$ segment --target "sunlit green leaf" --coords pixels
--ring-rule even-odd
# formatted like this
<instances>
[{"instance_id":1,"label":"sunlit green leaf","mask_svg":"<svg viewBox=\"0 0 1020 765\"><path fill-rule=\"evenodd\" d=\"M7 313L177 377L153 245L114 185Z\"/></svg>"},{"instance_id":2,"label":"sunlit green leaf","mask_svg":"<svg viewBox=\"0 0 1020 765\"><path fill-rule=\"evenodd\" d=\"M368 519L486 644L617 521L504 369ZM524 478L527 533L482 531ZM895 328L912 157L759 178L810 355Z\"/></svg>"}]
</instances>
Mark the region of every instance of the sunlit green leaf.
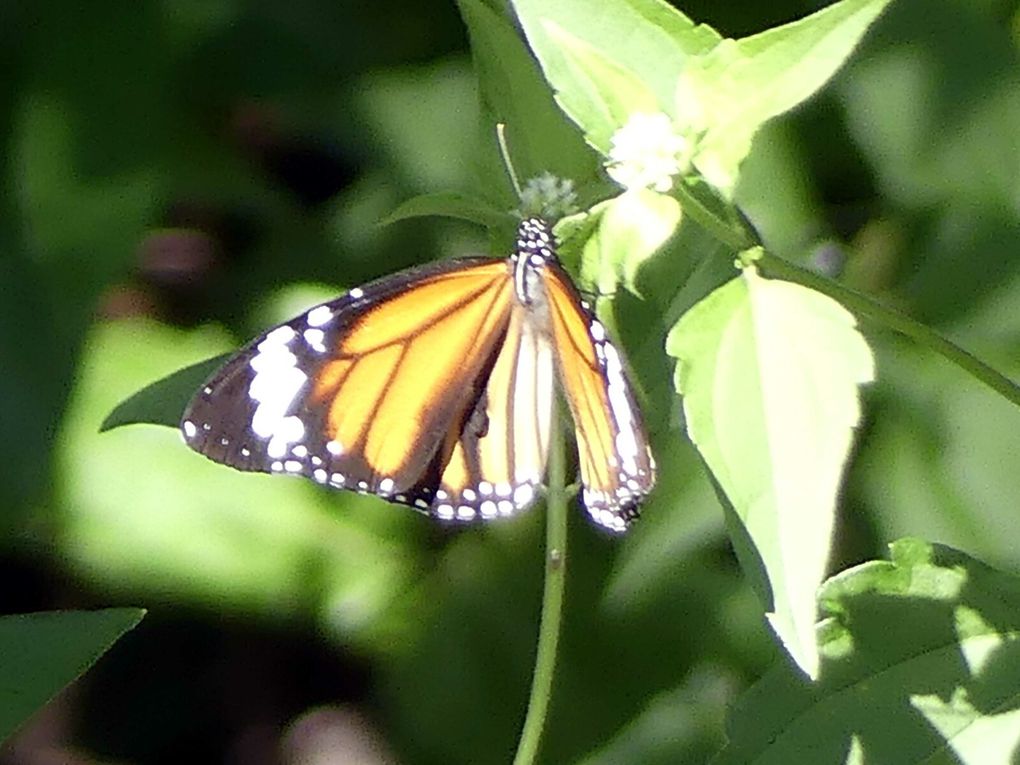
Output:
<instances>
[{"instance_id":1,"label":"sunlit green leaf","mask_svg":"<svg viewBox=\"0 0 1020 765\"><path fill-rule=\"evenodd\" d=\"M92 612L78 611L47 612L5 616L0 619L0 741L4 740L63 687L77 678L98 660L120 636L138 624L145 612L139 609L119 608Z\"/></svg>"},{"instance_id":2,"label":"sunlit green leaf","mask_svg":"<svg viewBox=\"0 0 1020 765\"><path fill-rule=\"evenodd\" d=\"M739 40L724 40L683 72L678 81L675 114L682 127L686 114L692 129L705 132L694 160L695 165L710 183L728 195L735 185L740 162L747 156L755 132L766 120L790 110L817 92L847 60L862 37L890 0L842 0L800 20Z\"/></svg>"},{"instance_id":3,"label":"sunlit green leaf","mask_svg":"<svg viewBox=\"0 0 1020 765\"><path fill-rule=\"evenodd\" d=\"M733 711L729 727L729 744L715 761L716 765L804 762L824 764L850 762L950 762L974 765L1012 762L1020 742L1020 692L1020 580L987 567L953 549L908 539L891 545L891 561L870 561L831 578L820 591L821 603L830 616L817 627L822 657L820 681L811 684L791 666L777 666L749 691Z\"/></svg>"},{"instance_id":4,"label":"sunlit green leaf","mask_svg":"<svg viewBox=\"0 0 1020 765\"><path fill-rule=\"evenodd\" d=\"M677 77L691 57L704 54L722 38L707 25L696 24L675 8L658 0L624 0L600 3L596 13L588 0L566 0L552 4L538 0L515 0L513 4L530 45L541 64L544 75L557 93L558 100L568 114L575 118L590 111L591 88L574 65L567 62L568 54L549 29L567 30L569 34L618 68L631 72L646 90L654 94L654 101L669 113L673 101Z\"/></svg>"},{"instance_id":5,"label":"sunlit green leaf","mask_svg":"<svg viewBox=\"0 0 1020 765\"><path fill-rule=\"evenodd\" d=\"M586 241L583 253L581 279L584 284L593 286L598 294L613 295L618 284L637 294L636 280L639 267L663 246L675 232L680 223L681 211L679 204L674 198L644 189L626 192L600 206L597 228Z\"/></svg>"},{"instance_id":6,"label":"sunlit green leaf","mask_svg":"<svg viewBox=\"0 0 1020 765\"><path fill-rule=\"evenodd\" d=\"M564 68L563 79L570 79L569 98L558 96L559 101L574 121L584 129L587 140L604 155L608 155L612 134L625 124L630 115L636 113L654 113L662 110L654 94L635 74L606 56L597 49L574 36L551 21L544 21L545 32L562 53Z\"/></svg>"},{"instance_id":7,"label":"sunlit green leaf","mask_svg":"<svg viewBox=\"0 0 1020 765\"><path fill-rule=\"evenodd\" d=\"M678 360L675 385L683 397L687 429L747 530L768 575L771 594L769 621L789 652L807 674L816 675L818 662L814 633L816 590L824 575L830 547L837 491L851 444L852 430L859 420L858 385L873 379L873 362L869 348L855 328L853 316L832 299L796 284L760 278L750 266L741 276L715 291L688 312L670 332L666 350Z\"/></svg>"}]
</instances>

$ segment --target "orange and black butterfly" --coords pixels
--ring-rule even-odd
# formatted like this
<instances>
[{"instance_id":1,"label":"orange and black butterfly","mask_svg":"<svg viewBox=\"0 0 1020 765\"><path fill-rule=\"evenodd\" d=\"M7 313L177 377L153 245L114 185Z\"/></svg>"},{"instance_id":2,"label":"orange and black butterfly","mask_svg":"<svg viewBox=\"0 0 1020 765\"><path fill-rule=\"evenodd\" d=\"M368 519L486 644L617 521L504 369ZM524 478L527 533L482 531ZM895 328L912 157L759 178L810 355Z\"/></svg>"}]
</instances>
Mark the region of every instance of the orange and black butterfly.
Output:
<instances>
[{"instance_id":1,"label":"orange and black butterfly","mask_svg":"<svg viewBox=\"0 0 1020 765\"><path fill-rule=\"evenodd\" d=\"M545 222L534 217L519 224L515 251L506 259L468 258L439 262L384 277L310 310L260 336L234 356L196 393L184 412L181 427L187 445L211 459L241 470L303 475L323 485L379 495L445 521L469 521L507 516L530 505L543 485L557 377L575 421L584 504L593 519L608 530L624 531L655 482L654 463L639 413L619 355L558 260L551 231Z\"/></svg>"}]
</instances>

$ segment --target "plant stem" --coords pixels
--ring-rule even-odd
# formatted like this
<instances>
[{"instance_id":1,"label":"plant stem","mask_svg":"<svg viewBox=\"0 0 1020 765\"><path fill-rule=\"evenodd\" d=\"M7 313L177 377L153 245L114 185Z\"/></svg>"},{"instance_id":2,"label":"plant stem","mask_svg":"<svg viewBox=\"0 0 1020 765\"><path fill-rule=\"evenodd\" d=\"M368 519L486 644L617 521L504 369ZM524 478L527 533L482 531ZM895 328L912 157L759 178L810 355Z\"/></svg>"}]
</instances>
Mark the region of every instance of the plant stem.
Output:
<instances>
[{"instance_id":1,"label":"plant stem","mask_svg":"<svg viewBox=\"0 0 1020 765\"><path fill-rule=\"evenodd\" d=\"M866 295L765 251L757 262L766 276L777 276L812 288L837 300L857 315L867 317L933 350L1015 404L1020 405L1020 385L1010 379L928 326L881 304ZM686 212L702 226L738 252L752 246L755 236L748 225L739 225L739 221L727 222L722 220L698 200L684 185L680 184L677 191Z\"/></svg>"},{"instance_id":2,"label":"plant stem","mask_svg":"<svg viewBox=\"0 0 1020 765\"><path fill-rule=\"evenodd\" d=\"M777 276L812 288L837 300L857 315L866 316L919 343L932 349L976 378L1015 404L1020 405L1020 386L972 354L958 346L928 326L883 305L863 294L771 254L766 251L757 262L766 276Z\"/></svg>"},{"instance_id":3,"label":"plant stem","mask_svg":"<svg viewBox=\"0 0 1020 765\"><path fill-rule=\"evenodd\" d=\"M680 201L683 212L696 222L719 241L738 252L758 244L757 239L747 226L739 225L722 220L699 200L684 183L679 183L675 190L677 197Z\"/></svg>"},{"instance_id":4,"label":"plant stem","mask_svg":"<svg viewBox=\"0 0 1020 765\"><path fill-rule=\"evenodd\" d=\"M563 608L567 557L567 501L564 451L558 417L554 411L551 421L548 490L546 504L546 544L544 588L536 659L527 711L513 765L533 765L537 757L548 709L554 675Z\"/></svg>"}]
</instances>

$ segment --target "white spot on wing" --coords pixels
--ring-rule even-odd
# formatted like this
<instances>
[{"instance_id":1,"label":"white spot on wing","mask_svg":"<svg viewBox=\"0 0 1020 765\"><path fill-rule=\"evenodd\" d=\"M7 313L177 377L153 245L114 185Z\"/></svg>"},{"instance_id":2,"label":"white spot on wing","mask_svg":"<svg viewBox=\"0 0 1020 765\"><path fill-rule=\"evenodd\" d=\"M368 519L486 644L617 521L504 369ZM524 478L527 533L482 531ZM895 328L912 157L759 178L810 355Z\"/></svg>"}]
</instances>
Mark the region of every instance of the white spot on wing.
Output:
<instances>
[{"instance_id":1,"label":"white spot on wing","mask_svg":"<svg viewBox=\"0 0 1020 765\"><path fill-rule=\"evenodd\" d=\"M534 497L534 487L529 484L522 484L515 489L513 495L513 500L517 507L523 507L530 503Z\"/></svg>"},{"instance_id":2,"label":"white spot on wing","mask_svg":"<svg viewBox=\"0 0 1020 765\"><path fill-rule=\"evenodd\" d=\"M248 363L255 373L249 386L248 395L257 404L251 423L251 430L262 439L268 439L267 454L274 459L286 455L289 445L300 441L304 435L304 425L298 417L287 415L307 380L307 375L297 367L297 359L288 346L297 334L291 327L285 325L272 330L256 347L257 352Z\"/></svg>"},{"instance_id":3,"label":"white spot on wing","mask_svg":"<svg viewBox=\"0 0 1020 765\"><path fill-rule=\"evenodd\" d=\"M317 328L327 324L332 320L334 315L331 309L325 305L321 305L308 312L305 320L309 327Z\"/></svg>"},{"instance_id":4,"label":"white spot on wing","mask_svg":"<svg viewBox=\"0 0 1020 765\"><path fill-rule=\"evenodd\" d=\"M300 441L304 436L305 426L298 417L292 415L281 419L276 423L267 447L267 455L274 458L282 458L287 454L289 444Z\"/></svg>"},{"instance_id":5,"label":"white spot on wing","mask_svg":"<svg viewBox=\"0 0 1020 765\"><path fill-rule=\"evenodd\" d=\"M197 429L194 423L190 420L186 420L183 424L183 431L187 439L191 439L195 437L197 433Z\"/></svg>"},{"instance_id":6,"label":"white spot on wing","mask_svg":"<svg viewBox=\"0 0 1020 765\"><path fill-rule=\"evenodd\" d=\"M618 354L614 347L608 343L603 343L605 358L605 369L607 381L607 392L611 410L618 429L615 441L615 445L624 473L637 474L637 460L639 448L635 436L636 421L628 398L626 384Z\"/></svg>"},{"instance_id":7,"label":"white spot on wing","mask_svg":"<svg viewBox=\"0 0 1020 765\"><path fill-rule=\"evenodd\" d=\"M316 328L308 328L301 334L308 346L318 353L324 353L326 349L323 343L325 336L324 330Z\"/></svg>"}]
</instances>

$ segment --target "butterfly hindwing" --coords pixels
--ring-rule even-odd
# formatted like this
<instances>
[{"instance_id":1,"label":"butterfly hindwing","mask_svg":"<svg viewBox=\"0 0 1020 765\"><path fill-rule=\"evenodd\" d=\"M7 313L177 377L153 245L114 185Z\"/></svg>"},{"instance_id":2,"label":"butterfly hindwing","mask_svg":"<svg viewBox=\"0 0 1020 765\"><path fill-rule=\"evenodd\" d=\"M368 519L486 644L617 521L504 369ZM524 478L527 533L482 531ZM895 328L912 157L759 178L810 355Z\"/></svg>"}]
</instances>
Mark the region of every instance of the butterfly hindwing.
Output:
<instances>
[{"instance_id":1,"label":"butterfly hindwing","mask_svg":"<svg viewBox=\"0 0 1020 765\"><path fill-rule=\"evenodd\" d=\"M526 308L514 303L505 334L484 380L485 384L454 445L440 482L441 500L435 507L436 516L445 520L488 519L510 515L531 504L541 487L549 449L549 423L553 410L554 381L553 358L547 336L538 330Z\"/></svg>"}]
</instances>

